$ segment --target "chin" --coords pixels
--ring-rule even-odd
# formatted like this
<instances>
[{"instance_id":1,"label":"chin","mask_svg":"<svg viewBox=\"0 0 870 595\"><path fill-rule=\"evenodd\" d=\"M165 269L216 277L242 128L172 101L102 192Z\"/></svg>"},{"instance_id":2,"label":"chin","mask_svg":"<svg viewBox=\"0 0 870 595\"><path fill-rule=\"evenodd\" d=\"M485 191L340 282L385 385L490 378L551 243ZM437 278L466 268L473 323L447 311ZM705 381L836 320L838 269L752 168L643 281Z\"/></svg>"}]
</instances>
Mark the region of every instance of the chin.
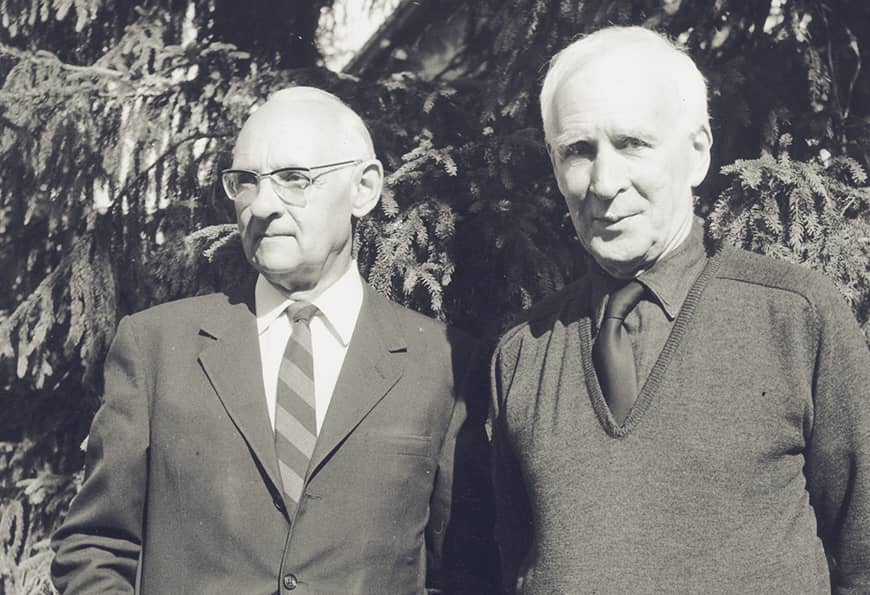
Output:
<instances>
[{"instance_id":1,"label":"chin","mask_svg":"<svg viewBox=\"0 0 870 595\"><path fill-rule=\"evenodd\" d=\"M289 260L285 258L281 259L257 257L254 262L256 269L265 275L270 276L279 276L291 274L300 268L301 263L297 261Z\"/></svg>"},{"instance_id":2,"label":"chin","mask_svg":"<svg viewBox=\"0 0 870 595\"><path fill-rule=\"evenodd\" d=\"M265 278L273 284L280 287L289 292L307 291L313 288L317 285L318 279L297 269L287 270L278 270L272 271L261 268L259 271Z\"/></svg>"},{"instance_id":3,"label":"chin","mask_svg":"<svg viewBox=\"0 0 870 595\"><path fill-rule=\"evenodd\" d=\"M635 273L645 267L647 254L644 250L628 249L617 249L613 246L596 247L594 243L591 246L590 252L599 266L613 276L621 278L628 278L634 276Z\"/></svg>"},{"instance_id":4,"label":"chin","mask_svg":"<svg viewBox=\"0 0 870 595\"><path fill-rule=\"evenodd\" d=\"M301 255L296 245L290 245L286 243L276 243L278 245L268 245L260 244L254 254L254 260L258 268L265 269L272 271L285 271L294 269L301 265Z\"/></svg>"},{"instance_id":5,"label":"chin","mask_svg":"<svg viewBox=\"0 0 870 595\"><path fill-rule=\"evenodd\" d=\"M589 250L597 260L616 263L631 263L642 257L646 254L646 250L630 242L615 240L609 240L605 241L599 238L595 238L588 246Z\"/></svg>"}]
</instances>

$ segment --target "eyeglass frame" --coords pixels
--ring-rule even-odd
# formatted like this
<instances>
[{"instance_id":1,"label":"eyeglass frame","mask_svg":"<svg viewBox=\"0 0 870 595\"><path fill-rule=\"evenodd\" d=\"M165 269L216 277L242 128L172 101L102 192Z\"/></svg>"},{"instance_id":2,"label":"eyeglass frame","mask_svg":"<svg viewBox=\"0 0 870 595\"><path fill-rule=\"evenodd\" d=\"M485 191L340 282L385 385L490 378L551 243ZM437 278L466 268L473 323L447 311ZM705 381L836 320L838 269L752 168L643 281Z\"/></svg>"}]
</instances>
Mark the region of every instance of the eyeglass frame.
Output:
<instances>
[{"instance_id":1,"label":"eyeglass frame","mask_svg":"<svg viewBox=\"0 0 870 595\"><path fill-rule=\"evenodd\" d=\"M276 196L285 204L293 206L307 206L307 201L304 196L306 191L320 178L325 175L351 166L355 166L365 162L362 158L309 167L300 167L296 166L279 168L269 172L261 173L247 169L229 168L221 171L221 181L224 192L228 199L235 203L238 199L231 197L223 176L233 173L244 173L253 175L257 180L257 193L262 179L267 178L272 182ZM276 182L272 176L277 173L291 171L302 173L308 181L307 185L296 192ZM302 199L299 203L289 200L279 189L298 195ZM311 171L326 168L332 168L319 174L312 176Z\"/></svg>"}]
</instances>

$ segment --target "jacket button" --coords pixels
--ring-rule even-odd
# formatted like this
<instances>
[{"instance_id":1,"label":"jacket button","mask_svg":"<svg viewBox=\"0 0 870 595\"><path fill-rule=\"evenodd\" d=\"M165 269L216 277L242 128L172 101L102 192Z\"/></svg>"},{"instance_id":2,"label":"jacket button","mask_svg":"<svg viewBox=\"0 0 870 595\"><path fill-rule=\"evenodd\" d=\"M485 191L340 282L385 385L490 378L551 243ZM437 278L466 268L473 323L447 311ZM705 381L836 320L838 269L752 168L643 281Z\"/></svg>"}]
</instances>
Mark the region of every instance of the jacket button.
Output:
<instances>
[{"instance_id":1,"label":"jacket button","mask_svg":"<svg viewBox=\"0 0 870 595\"><path fill-rule=\"evenodd\" d=\"M297 587L298 583L296 576L293 574L288 574L283 577L283 586L289 590L293 590Z\"/></svg>"}]
</instances>

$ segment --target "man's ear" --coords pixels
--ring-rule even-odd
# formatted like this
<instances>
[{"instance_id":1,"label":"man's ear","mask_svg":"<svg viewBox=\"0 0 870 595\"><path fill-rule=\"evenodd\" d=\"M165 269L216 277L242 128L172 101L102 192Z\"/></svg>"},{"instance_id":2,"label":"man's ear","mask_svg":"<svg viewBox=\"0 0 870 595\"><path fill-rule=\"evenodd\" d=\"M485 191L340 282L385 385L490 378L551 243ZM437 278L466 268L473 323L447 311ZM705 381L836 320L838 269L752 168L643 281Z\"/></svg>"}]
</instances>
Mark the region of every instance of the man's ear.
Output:
<instances>
[{"instance_id":1,"label":"man's ear","mask_svg":"<svg viewBox=\"0 0 870 595\"><path fill-rule=\"evenodd\" d=\"M361 218L370 212L376 205L380 197L383 184L383 168L381 162L375 158L364 162L360 178L356 186L353 198L352 213L354 217Z\"/></svg>"},{"instance_id":2,"label":"man's ear","mask_svg":"<svg viewBox=\"0 0 870 595\"><path fill-rule=\"evenodd\" d=\"M692 158L692 167L690 173L690 179L691 187L694 188L701 184L708 172L711 160L712 135L708 124L704 123L690 135L691 150Z\"/></svg>"}]
</instances>

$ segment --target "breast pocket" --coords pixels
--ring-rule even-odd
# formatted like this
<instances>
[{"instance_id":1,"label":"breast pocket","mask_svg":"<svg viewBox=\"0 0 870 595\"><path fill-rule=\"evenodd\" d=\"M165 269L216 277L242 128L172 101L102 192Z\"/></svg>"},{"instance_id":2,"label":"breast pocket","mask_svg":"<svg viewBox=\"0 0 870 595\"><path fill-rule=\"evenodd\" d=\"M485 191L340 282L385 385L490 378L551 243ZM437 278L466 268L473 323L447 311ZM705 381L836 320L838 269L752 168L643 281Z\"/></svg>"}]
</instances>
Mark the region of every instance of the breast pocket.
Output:
<instances>
[{"instance_id":1,"label":"breast pocket","mask_svg":"<svg viewBox=\"0 0 870 595\"><path fill-rule=\"evenodd\" d=\"M424 457L429 457L433 456L432 449L432 438L428 436L416 435L381 434L370 433L363 436L363 444L366 450L374 454L383 454L406 455Z\"/></svg>"}]
</instances>

